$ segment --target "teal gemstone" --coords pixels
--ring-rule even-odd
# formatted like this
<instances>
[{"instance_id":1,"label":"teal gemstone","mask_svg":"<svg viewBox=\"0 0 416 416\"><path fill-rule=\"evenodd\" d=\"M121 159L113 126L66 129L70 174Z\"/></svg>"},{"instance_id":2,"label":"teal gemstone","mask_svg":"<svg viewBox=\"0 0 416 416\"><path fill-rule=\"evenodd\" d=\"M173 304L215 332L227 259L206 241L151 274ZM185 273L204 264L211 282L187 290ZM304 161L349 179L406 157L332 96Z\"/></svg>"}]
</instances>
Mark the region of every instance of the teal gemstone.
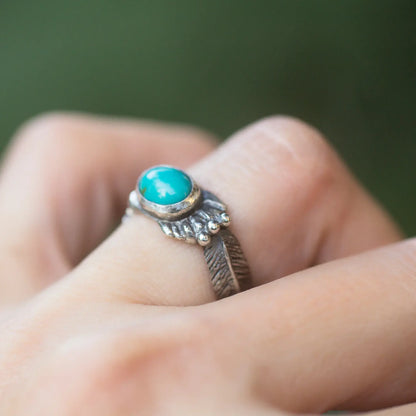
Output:
<instances>
[{"instance_id":1,"label":"teal gemstone","mask_svg":"<svg viewBox=\"0 0 416 416\"><path fill-rule=\"evenodd\" d=\"M174 204L183 200L192 192L192 182L188 175L182 171L171 167L163 166L156 166L148 170L142 175L138 185L138 188L141 195L149 201L162 205L167 205Z\"/></svg>"}]
</instances>

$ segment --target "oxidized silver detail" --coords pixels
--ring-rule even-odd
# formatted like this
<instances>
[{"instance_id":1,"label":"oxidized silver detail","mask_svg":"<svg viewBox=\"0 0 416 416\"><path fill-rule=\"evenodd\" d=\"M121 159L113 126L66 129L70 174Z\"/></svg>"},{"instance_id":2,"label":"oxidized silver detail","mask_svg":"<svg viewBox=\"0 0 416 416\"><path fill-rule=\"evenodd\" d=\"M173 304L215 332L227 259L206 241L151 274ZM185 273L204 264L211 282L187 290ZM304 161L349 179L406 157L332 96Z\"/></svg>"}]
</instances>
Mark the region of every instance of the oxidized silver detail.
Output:
<instances>
[{"instance_id":1,"label":"oxidized silver detail","mask_svg":"<svg viewBox=\"0 0 416 416\"><path fill-rule=\"evenodd\" d=\"M230 218L226 212L226 205L211 193L207 191L200 191L196 184L192 189L198 189L194 195L199 195L199 199L190 198L187 203L193 200L193 206L187 206L185 212L176 210L176 213L168 212L170 207L180 204L186 200L179 203L165 206L152 203L146 200L146 202L154 205L150 211L148 203L143 207L143 202L144 198L136 191L131 192L129 200L130 216L135 209L141 211L147 215L153 217L159 224L162 230L167 236L181 240L190 243L197 243L204 247L211 242L211 236L219 232L220 228L229 226L230 222ZM153 210L156 207L166 208L154 215Z\"/></svg>"},{"instance_id":2,"label":"oxidized silver detail","mask_svg":"<svg viewBox=\"0 0 416 416\"><path fill-rule=\"evenodd\" d=\"M236 237L228 229L222 229L218 234L212 237L211 243L204 248L204 255L210 271L212 285L218 299L233 295L239 292L250 288L251 282L249 267Z\"/></svg>"}]
</instances>

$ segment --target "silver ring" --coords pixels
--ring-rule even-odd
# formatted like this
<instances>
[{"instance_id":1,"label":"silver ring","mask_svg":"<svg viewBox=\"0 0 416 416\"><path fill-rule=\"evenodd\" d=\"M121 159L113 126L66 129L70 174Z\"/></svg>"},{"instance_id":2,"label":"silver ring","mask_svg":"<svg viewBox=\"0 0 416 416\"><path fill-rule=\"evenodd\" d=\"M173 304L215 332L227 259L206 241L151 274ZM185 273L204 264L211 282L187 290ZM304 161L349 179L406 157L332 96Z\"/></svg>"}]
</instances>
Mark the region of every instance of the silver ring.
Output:
<instances>
[{"instance_id":1,"label":"silver ring","mask_svg":"<svg viewBox=\"0 0 416 416\"><path fill-rule=\"evenodd\" d=\"M251 287L251 278L248 265L237 238L229 231L230 219L226 209L226 205L213 194L200 188L191 177L181 170L165 165L159 165L146 170L138 179L136 188L130 193L128 205L123 221L136 214L143 214L157 221L163 232L169 237L189 243L196 243L203 247L205 257L210 273L212 285L217 299L230 296Z\"/></svg>"}]
</instances>

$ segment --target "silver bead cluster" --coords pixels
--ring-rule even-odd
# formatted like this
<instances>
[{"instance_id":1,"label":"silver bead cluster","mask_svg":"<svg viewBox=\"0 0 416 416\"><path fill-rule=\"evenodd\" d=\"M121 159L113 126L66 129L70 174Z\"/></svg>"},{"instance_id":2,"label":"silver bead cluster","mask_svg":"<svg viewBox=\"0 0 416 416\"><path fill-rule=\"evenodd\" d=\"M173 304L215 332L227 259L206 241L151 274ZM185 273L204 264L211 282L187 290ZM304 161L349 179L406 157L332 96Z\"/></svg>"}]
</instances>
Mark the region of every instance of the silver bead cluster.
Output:
<instances>
[{"instance_id":1,"label":"silver bead cluster","mask_svg":"<svg viewBox=\"0 0 416 416\"><path fill-rule=\"evenodd\" d=\"M196 183L190 197L186 199L186 208L182 208L183 202L171 206L163 206L145 201L143 197L136 191L132 191L129 197L129 205L126 211L125 219L129 218L137 212L141 212L157 221L164 233L169 237L190 243L197 243L202 246L208 245L211 241L211 236L219 232L221 228L225 228L229 226L230 222L230 218L226 211L226 205L210 192L203 190L198 190ZM178 210L175 205L180 206L182 210ZM175 212L172 208L176 208Z\"/></svg>"},{"instance_id":2,"label":"silver bead cluster","mask_svg":"<svg viewBox=\"0 0 416 416\"><path fill-rule=\"evenodd\" d=\"M230 222L230 218L226 211L226 206L221 201L208 191L202 191L201 196L201 200L197 209L190 213L184 218L176 220L157 220L162 230L167 236L191 243L197 242L200 246L205 246L209 244L211 240L211 236L219 232L221 228L229 227Z\"/></svg>"}]
</instances>

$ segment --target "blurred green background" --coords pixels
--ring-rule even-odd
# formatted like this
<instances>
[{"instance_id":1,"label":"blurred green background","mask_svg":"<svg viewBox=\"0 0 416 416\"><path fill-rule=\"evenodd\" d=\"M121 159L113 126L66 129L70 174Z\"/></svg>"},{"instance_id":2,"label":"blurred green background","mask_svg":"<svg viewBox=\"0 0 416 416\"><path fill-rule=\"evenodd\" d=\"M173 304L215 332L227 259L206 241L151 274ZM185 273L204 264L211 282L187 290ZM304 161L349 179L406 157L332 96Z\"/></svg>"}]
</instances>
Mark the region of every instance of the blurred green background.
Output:
<instances>
[{"instance_id":1,"label":"blurred green background","mask_svg":"<svg viewBox=\"0 0 416 416\"><path fill-rule=\"evenodd\" d=\"M1 0L0 5L0 142L2 150L20 122L39 113L52 110L74 110L185 122L200 125L223 137L255 119L274 113L292 114L305 119L323 131L363 182L388 208L409 234L416 234L416 202L414 166L416 151L416 2L395 0L308 0L300 1L258 0L254 1L220 0L197 1L193 0L160 1L106 0Z\"/></svg>"}]
</instances>

